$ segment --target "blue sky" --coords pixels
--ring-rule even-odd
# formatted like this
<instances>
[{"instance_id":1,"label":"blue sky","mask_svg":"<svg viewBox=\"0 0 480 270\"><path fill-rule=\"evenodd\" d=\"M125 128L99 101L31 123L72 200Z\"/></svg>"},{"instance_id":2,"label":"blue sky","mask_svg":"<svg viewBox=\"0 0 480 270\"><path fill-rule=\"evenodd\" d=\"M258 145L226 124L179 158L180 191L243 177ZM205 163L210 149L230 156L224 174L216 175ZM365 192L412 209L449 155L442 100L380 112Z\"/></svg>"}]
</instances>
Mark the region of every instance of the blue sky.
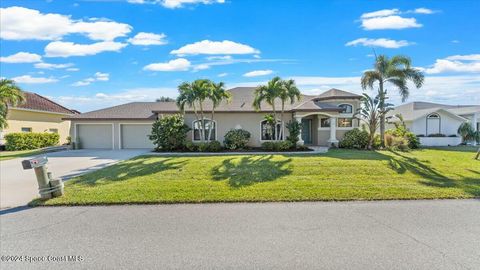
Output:
<instances>
[{"instance_id":1,"label":"blue sky","mask_svg":"<svg viewBox=\"0 0 480 270\"><path fill-rule=\"evenodd\" d=\"M317 94L334 87L358 93L362 91L359 84L361 73L372 67L373 53L390 55L403 54L412 57L413 65L425 71L427 81L422 89L411 89L410 101L417 100L456 104L480 104L480 37L478 33L480 6L476 1L341 1L169 0L149 0L19 1L3 0L1 4L0 77L13 78L23 88L49 97L68 107L86 111L133 101L152 101L161 96L176 96L176 86L181 82L204 78L225 82L228 87L258 85L277 75L283 78L294 78L304 94ZM400 101L392 88L392 101L398 105Z\"/></svg>"}]
</instances>

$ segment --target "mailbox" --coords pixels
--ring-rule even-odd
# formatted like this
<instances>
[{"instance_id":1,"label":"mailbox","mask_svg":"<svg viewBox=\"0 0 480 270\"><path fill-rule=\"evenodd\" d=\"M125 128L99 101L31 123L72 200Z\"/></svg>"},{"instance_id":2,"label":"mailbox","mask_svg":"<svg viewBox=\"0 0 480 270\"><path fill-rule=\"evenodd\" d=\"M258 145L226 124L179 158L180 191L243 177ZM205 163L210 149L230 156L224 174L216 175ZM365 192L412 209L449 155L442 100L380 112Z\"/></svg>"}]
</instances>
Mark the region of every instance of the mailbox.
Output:
<instances>
[{"instance_id":1,"label":"mailbox","mask_svg":"<svg viewBox=\"0 0 480 270\"><path fill-rule=\"evenodd\" d=\"M39 167L44 166L46 163L47 165L48 160L46 156L42 156L44 157L39 157L27 160L23 160L22 163L23 169L25 169L25 170Z\"/></svg>"}]
</instances>

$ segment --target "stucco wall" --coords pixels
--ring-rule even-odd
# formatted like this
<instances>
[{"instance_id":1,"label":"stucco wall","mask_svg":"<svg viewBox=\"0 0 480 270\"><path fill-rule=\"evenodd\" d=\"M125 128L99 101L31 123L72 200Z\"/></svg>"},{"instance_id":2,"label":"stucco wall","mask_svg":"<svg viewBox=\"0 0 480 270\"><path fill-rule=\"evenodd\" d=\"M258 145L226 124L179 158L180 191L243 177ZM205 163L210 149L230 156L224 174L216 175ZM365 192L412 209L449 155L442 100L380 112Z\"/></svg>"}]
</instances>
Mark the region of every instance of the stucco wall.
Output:
<instances>
[{"instance_id":1,"label":"stucco wall","mask_svg":"<svg viewBox=\"0 0 480 270\"><path fill-rule=\"evenodd\" d=\"M438 113L440 117L440 133L447 135L447 136L457 134L458 128L462 122L461 120L453 117L449 114L440 111ZM427 136L430 134L426 134L427 120L426 115L414 121L409 125L407 126L414 134L419 135L423 135Z\"/></svg>"},{"instance_id":2,"label":"stucco wall","mask_svg":"<svg viewBox=\"0 0 480 270\"><path fill-rule=\"evenodd\" d=\"M66 115L43 112L20 110L14 109L10 109L7 119L8 123L8 127L2 131L2 136L3 136L9 133L21 132L21 128L31 128L33 132L47 132L51 129L57 129L60 136L60 144L66 143L70 128L70 121L62 120L62 118L68 116ZM0 138L0 143L3 143L3 138Z\"/></svg>"}]
</instances>

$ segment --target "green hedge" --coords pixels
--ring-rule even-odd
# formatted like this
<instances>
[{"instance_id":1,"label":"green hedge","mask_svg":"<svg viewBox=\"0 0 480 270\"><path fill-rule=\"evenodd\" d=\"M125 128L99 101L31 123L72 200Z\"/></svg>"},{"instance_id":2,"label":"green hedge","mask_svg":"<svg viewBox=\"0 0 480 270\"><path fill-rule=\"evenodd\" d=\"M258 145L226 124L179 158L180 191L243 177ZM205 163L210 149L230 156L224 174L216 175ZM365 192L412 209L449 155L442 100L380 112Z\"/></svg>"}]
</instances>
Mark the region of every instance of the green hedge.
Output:
<instances>
[{"instance_id":1,"label":"green hedge","mask_svg":"<svg viewBox=\"0 0 480 270\"><path fill-rule=\"evenodd\" d=\"M59 134L55 133L34 133L28 132L30 133L10 133L5 135L4 138L6 142L5 146L7 151L30 150L51 146L58 145L59 143Z\"/></svg>"}]
</instances>

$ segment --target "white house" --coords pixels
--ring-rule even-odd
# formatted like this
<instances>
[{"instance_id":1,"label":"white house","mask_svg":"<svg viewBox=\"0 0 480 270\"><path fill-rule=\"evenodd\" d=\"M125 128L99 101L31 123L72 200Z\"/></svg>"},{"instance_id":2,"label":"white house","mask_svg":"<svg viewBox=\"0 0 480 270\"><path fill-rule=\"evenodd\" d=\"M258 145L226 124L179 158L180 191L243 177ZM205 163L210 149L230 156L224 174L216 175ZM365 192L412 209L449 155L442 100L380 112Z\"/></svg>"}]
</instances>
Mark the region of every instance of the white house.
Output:
<instances>
[{"instance_id":1,"label":"white house","mask_svg":"<svg viewBox=\"0 0 480 270\"><path fill-rule=\"evenodd\" d=\"M389 117L397 114L401 114L408 129L419 137L422 145L429 146L440 146L457 145L461 143L461 139L457 133L458 127L464 122L469 122L476 131L480 130L480 105L448 105L425 102L411 102L397 107L389 113ZM445 135L445 137L431 137L436 136ZM392 121L398 121L398 119L393 118Z\"/></svg>"}]
</instances>

